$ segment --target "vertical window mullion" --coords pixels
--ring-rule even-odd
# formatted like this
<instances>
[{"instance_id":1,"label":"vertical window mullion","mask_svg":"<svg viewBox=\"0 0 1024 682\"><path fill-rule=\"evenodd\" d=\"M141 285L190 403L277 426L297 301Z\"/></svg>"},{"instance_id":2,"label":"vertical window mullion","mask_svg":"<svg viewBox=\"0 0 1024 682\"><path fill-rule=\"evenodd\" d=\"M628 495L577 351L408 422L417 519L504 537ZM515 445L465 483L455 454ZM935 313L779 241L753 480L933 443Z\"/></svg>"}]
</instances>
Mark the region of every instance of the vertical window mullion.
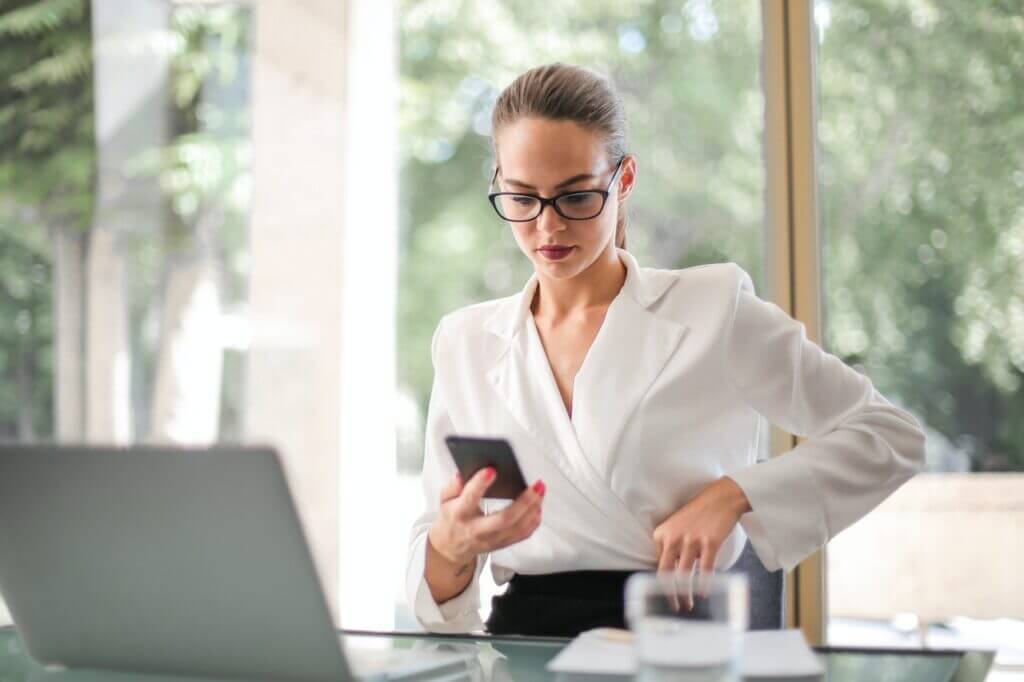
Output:
<instances>
[{"instance_id":1,"label":"vertical window mullion","mask_svg":"<svg viewBox=\"0 0 1024 682\"><path fill-rule=\"evenodd\" d=\"M766 296L805 326L808 339L821 344L820 279L817 207L815 50L812 0L762 0L764 35L763 73L765 105L766 220L765 248ZM805 559L787 578L786 620L789 627L801 627L811 644L824 644L825 563L824 549ZM772 429L772 456L782 454L799 444L797 438L777 428Z\"/></svg>"}]
</instances>

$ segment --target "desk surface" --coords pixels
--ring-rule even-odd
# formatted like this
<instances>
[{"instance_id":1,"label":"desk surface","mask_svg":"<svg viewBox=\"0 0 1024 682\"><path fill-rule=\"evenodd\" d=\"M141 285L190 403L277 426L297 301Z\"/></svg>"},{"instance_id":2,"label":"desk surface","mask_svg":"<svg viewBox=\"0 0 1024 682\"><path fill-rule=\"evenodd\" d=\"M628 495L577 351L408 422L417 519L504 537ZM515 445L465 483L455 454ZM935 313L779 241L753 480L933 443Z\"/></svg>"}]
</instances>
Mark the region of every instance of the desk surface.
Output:
<instances>
[{"instance_id":1,"label":"desk surface","mask_svg":"<svg viewBox=\"0 0 1024 682\"><path fill-rule=\"evenodd\" d=\"M546 665L570 640L551 638L450 636L413 633L374 633L358 631L344 631L345 647L375 649L397 648L417 650L466 651L475 654L478 672L472 679L491 682L556 680L555 676L545 670ZM859 680L898 680L902 682L982 682L991 664L992 656L987 652L915 651L821 648L816 650L827 670L825 680L836 682ZM0 682L25 682L48 679L43 670L25 651L15 629L0 627ZM122 674L105 675L87 671L65 671L58 678L66 682L93 682L104 679L115 679L121 682L155 682L163 678L151 676Z\"/></svg>"}]
</instances>

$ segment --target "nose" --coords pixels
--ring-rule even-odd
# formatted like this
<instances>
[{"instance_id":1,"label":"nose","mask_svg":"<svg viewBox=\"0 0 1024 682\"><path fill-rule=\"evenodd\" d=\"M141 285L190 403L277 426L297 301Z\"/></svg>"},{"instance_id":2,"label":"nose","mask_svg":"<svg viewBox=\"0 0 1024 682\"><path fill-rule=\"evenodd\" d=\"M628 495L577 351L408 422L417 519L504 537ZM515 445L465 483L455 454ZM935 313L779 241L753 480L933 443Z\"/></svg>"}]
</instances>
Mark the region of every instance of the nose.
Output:
<instances>
[{"instance_id":1,"label":"nose","mask_svg":"<svg viewBox=\"0 0 1024 682\"><path fill-rule=\"evenodd\" d=\"M565 221L554 209L552 205L546 205L536 219L537 230L544 234L552 234L568 229Z\"/></svg>"}]
</instances>

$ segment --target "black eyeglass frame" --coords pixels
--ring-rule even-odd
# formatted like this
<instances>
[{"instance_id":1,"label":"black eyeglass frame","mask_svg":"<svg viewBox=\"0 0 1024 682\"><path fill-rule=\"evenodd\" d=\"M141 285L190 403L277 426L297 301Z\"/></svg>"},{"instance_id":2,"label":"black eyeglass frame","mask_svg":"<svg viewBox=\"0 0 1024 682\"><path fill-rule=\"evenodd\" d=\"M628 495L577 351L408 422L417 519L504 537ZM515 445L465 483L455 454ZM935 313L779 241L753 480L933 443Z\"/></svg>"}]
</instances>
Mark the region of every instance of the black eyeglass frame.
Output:
<instances>
[{"instance_id":1,"label":"black eyeglass frame","mask_svg":"<svg viewBox=\"0 0 1024 682\"><path fill-rule=\"evenodd\" d=\"M611 188L615 181L625 159L629 155L623 155L619 160L611 178L605 190L596 189L576 190L561 193L549 198L545 198L535 194L519 192L492 192L487 195L492 206L501 219L510 222L528 222L538 219L546 206L550 205L557 214L568 220L590 220L601 215L609 197ZM595 193L601 195L602 199L601 206L593 215L586 217L574 217L566 215L559 208L556 202L565 197L585 193ZM539 201L539 209L531 218L511 219L503 215L497 204L498 198L504 196L522 196L531 198ZM492 187L497 179L499 168L497 167L490 183Z\"/></svg>"}]
</instances>

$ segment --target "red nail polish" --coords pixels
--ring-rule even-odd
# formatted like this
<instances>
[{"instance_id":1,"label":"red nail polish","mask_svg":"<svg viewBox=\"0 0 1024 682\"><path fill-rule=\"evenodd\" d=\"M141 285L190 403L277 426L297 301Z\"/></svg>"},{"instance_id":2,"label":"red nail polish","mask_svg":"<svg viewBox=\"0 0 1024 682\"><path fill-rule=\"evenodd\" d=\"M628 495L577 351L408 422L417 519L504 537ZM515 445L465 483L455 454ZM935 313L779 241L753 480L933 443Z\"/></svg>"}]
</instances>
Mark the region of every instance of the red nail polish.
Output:
<instances>
[{"instance_id":1,"label":"red nail polish","mask_svg":"<svg viewBox=\"0 0 1024 682\"><path fill-rule=\"evenodd\" d=\"M538 480L533 486L533 491L542 497L546 491L546 487L542 480Z\"/></svg>"},{"instance_id":2,"label":"red nail polish","mask_svg":"<svg viewBox=\"0 0 1024 682\"><path fill-rule=\"evenodd\" d=\"M496 477L497 473L493 467L486 468L485 479L487 481L491 481Z\"/></svg>"}]
</instances>

